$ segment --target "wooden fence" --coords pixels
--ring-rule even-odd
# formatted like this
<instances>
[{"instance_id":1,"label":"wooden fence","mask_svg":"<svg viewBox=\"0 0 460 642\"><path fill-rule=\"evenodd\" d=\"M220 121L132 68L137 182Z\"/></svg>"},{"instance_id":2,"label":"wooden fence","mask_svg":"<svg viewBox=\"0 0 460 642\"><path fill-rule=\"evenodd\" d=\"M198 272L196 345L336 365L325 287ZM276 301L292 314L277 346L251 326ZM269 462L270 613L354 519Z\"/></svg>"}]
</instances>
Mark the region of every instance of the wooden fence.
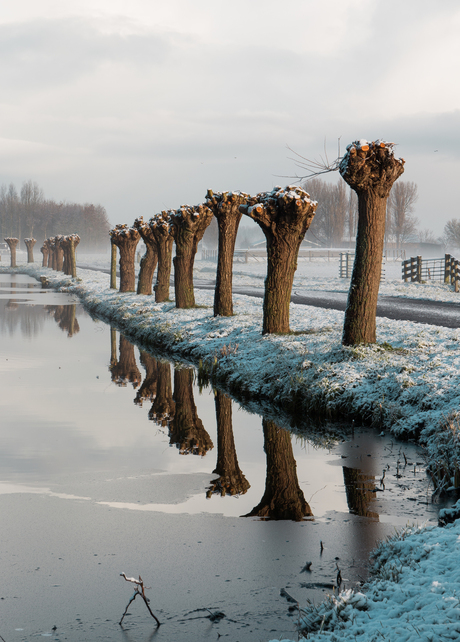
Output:
<instances>
[{"instance_id":1,"label":"wooden fence","mask_svg":"<svg viewBox=\"0 0 460 642\"><path fill-rule=\"evenodd\" d=\"M456 293L460 287L460 261L449 254L445 254L444 258L423 259L422 256L412 257L402 262L402 279L406 282L419 282L436 281L454 285Z\"/></svg>"},{"instance_id":2,"label":"wooden fence","mask_svg":"<svg viewBox=\"0 0 460 642\"><path fill-rule=\"evenodd\" d=\"M353 267L355 255L356 254L348 252L340 253L339 264L339 278L351 278L352 274ZM385 254L382 260L381 276L381 280L385 280L385 265L384 261L386 257Z\"/></svg>"}]
</instances>

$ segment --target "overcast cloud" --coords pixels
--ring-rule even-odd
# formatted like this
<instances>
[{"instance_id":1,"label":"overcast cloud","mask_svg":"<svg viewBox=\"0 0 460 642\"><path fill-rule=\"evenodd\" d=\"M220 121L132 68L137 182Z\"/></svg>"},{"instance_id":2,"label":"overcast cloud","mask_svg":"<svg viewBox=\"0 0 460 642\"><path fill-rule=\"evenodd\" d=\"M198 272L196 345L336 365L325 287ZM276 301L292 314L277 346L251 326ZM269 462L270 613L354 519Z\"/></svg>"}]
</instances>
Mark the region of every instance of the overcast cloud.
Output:
<instances>
[{"instance_id":1,"label":"overcast cloud","mask_svg":"<svg viewBox=\"0 0 460 642\"><path fill-rule=\"evenodd\" d=\"M136 216L149 217L161 209L202 202L208 188L215 190L240 189L253 193L285 183L298 171L286 146L311 159L323 155L325 139L330 159L335 156L339 137L342 151L351 140L381 138L398 143L396 154L407 161L403 179L417 182L420 196L416 213L423 226L440 234L447 219L460 216L454 191L460 169L460 4L455 0L288 0L282 4L271 0L195 0L171 0L167 3L150 0L16 0L0 10L0 183L13 181L18 187L29 178L37 181L51 198L104 204L112 223L132 222Z\"/></svg>"}]
</instances>

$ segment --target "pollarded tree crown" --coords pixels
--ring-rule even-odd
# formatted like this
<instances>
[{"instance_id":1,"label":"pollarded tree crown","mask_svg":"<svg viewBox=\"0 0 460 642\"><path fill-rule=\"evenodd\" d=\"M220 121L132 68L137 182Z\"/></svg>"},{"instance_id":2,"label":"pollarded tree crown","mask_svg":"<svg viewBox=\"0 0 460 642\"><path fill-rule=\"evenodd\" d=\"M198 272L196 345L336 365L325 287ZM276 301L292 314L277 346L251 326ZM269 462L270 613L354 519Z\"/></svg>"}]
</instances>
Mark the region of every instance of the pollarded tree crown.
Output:
<instances>
[{"instance_id":1,"label":"pollarded tree crown","mask_svg":"<svg viewBox=\"0 0 460 642\"><path fill-rule=\"evenodd\" d=\"M184 205L171 213L170 218L170 228L173 234L177 234L178 229L188 230L194 232L206 228L213 214L211 210L204 204L201 204L196 206Z\"/></svg>"},{"instance_id":2,"label":"pollarded tree crown","mask_svg":"<svg viewBox=\"0 0 460 642\"><path fill-rule=\"evenodd\" d=\"M111 229L109 233L112 240L116 244L125 240L138 241L140 238L140 234L138 230L125 224L118 224L115 228Z\"/></svg>"},{"instance_id":3,"label":"pollarded tree crown","mask_svg":"<svg viewBox=\"0 0 460 642\"><path fill-rule=\"evenodd\" d=\"M286 217L294 222L299 216L303 217L307 211L313 217L317 206L317 202L310 199L309 194L299 186L293 186L289 185L284 188L277 186L270 191L260 193L254 197L250 197L246 204L240 206L241 211L256 221L263 226L270 227L275 219L283 213Z\"/></svg>"},{"instance_id":4,"label":"pollarded tree crown","mask_svg":"<svg viewBox=\"0 0 460 642\"><path fill-rule=\"evenodd\" d=\"M206 196L206 205L212 208L215 213L223 208L230 206L238 206L246 202L250 198L248 194L241 191L217 192L213 192L212 190L208 189Z\"/></svg>"},{"instance_id":5,"label":"pollarded tree crown","mask_svg":"<svg viewBox=\"0 0 460 642\"><path fill-rule=\"evenodd\" d=\"M394 182L404 171L404 159L395 159L394 154L394 143L386 142L379 139L372 142L362 139L349 144L339 166L339 172L348 185L358 193L373 190L382 198L387 198Z\"/></svg>"}]
</instances>

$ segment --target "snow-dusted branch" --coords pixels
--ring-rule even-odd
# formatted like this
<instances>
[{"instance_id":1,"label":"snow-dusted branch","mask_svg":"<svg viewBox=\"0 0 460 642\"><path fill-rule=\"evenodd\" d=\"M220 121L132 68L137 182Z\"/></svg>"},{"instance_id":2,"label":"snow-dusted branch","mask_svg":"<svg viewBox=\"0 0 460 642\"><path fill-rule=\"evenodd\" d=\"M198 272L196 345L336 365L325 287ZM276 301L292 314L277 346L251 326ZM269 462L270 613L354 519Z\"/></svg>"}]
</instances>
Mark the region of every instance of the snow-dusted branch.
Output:
<instances>
[{"instance_id":1,"label":"snow-dusted branch","mask_svg":"<svg viewBox=\"0 0 460 642\"><path fill-rule=\"evenodd\" d=\"M158 627L161 624L157 617L155 616L150 608L148 599L145 595L145 589L150 587L145 587L140 575L138 580L132 577L127 577L123 571L120 576L124 577L125 580L132 583L136 585L134 593L130 599L123 615L119 623L121 625L131 603L135 600L138 595L140 595L144 601L147 607L149 612L156 622Z\"/></svg>"}]
</instances>

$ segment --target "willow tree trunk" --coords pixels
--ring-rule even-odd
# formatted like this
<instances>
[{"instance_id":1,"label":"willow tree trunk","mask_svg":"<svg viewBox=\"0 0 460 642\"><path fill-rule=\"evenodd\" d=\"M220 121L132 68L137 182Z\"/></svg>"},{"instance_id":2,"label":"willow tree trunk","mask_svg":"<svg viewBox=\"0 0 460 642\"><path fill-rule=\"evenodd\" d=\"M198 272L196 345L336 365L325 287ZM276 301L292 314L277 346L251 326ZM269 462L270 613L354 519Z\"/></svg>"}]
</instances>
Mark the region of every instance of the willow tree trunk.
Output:
<instances>
[{"instance_id":1,"label":"willow tree trunk","mask_svg":"<svg viewBox=\"0 0 460 642\"><path fill-rule=\"evenodd\" d=\"M213 472L219 475L219 478L211 482L211 486L207 493L208 497L215 493L219 493L223 496L227 494L234 495L246 493L250 486L244 475L239 467L234 440L232 422L232 401L230 397L217 389L215 393L215 405L216 409L218 449L216 467Z\"/></svg>"},{"instance_id":2,"label":"willow tree trunk","mask_svg":"<svg viewBox=\"0 0 460 642\"><path fill-rule=\"evenodd\" d=\"M241 192L227 192L215 194L209 189L206 198L206 204L212 211L218 222L218 256L214 302L214 316L233 316L232 284L233 270L233 258L237 234L242 213L238 208L247 202L248 195Z\"/></svg>"},{"instance_id":3,"label":"willow tree trunk","mask_svg":"<svg viewBox=\"0 0 460 642\"><path fill-rule=\"evenodd\" d=\"M43 245L40 249L41 253L43 254L42 267L47 267L48 263L49 249L46 240Z\"/></svg>"},{"instance_id":4,"label":"willow tree trunk","mask_svg":"<svg viewBox=\"0 0 460 642\"><path fill-rule=\"evenodd\" d=\"M156 395L149 413L149 419L164 427L168 425L172 420L175 414L175 405L172 393L171 370L171 366L169 362L161 361L157 361L157 388Z\"/></svg>"},{"instance_id":5,"label":"willow tree trunk","mask_svg":"<svg viewBox=\"0 0 460 642\"><path fill-rule=\"evenodd\" d=\"M370 143L363 141L356 141L347 147L347 151L340 164L340 173L349 186L358 194L358 226L354 264L345 314L342 343L348 345L376 343L376 316L378 293L381 275L387 201L393 182L404 172L404 160L394 158L393 144L376 141Z\"/></svg>"},{"instance_id":6,"label":"willow tree trunk","mask_svg":"<svg viewBox=\"0 0 460 642\"><path fill-rule=\"evenodd\" d=\"M193 279L193 269L195 257L199 242L202 238L206 229L210 223L213 215L211 210L203 204L195 207L183 206L170 215L176 249L176 255L173 260L174 264L174 279L176 308L190 308L195 306Z\"/></svg>"},{"instance_id":7,"label":"willow tree trunk","mask_svg":"<svg viewBox=\"0 0 460 642\"><path fill-rule=\"evenodd\" d=\"M14 268L17 267L16 258L16 251L19 240L20 239L16 238L9 237L4 239L7 244L8 244L10 251L10 267Z\"/></svg>"},{"instance_id":8,"label":"willow tree trunk","mask_svg":"<svg viewBox=\"0 0 460 642\"><path fill-rule=\"evenodd\" d=\"M49 254L48 257L48 268L54 269L54 260L55 255L54 250L54 238L52 237L48 239Z\"/></svg>"},{"instance_id":9,"label":"willow tree trunk","mask_svg":"<svg viewBox=\"0 0 460 642\"><path fill-rule=\"evenodd\" d=\"M376 496L375 487L376 489L375 477L362 472L358 469L343 466L343 475L346 492L348 506L351 513L360 516L378 519L380 515L376 512L369 509L374 501L375 503Z\"/></svg>"},{"instance_id":10,"label":"willow tree trunk","mask_svg":"<svg viewBox=\"0 0 460 642\"><path fill-rule=\"evenodd\" d=\"M266 237L267 245L267 277L265 283L265 289L263 309L263 334L272 333L289 333L289 306L294 275L297 268L297 258L300 245L314 217L317 204L310 200L308 193L298 187L289 186L283 189L277 186L270 192L265 192L250 198L247 204L240 206L242 211L258 223Z\"/></svg>"},{"instance_id":11,"label":"willow tree trunk","mask_svg":"<svg viewBox=\"0 0 460 642\"><path fill-rule=\"evenodd\" d=\"M143 221L143 217L140 217L135 220L133 227L138 230L146 246L146 251L140 262L140 268L138 278L137 294L152 295L152 284L154 272L156 268L158 260L158 254L156 238L149 225Z\"/></svg>"},{"instance_id":12,"label":"willow tree trunk","mask_svg":"<svg viewBox=\"0 0 460 642\"><path fill-rule=\"evenodd\" d=\"M247 516L257 516L272 519L286 519L299 521L308 516L312 516L312 512L299 485L291 441L291 432L281 429L272 421L263 419L264 447L267 458L267 470L265 492L260 502Z\"/></svg>"},{"instance_id":13,"label":"willow tree trunk","mask_svg":"<svg viewBox=\"0 0 460 642\"><path fill-rule=\"evenodd\" d=\"M119 361L112 367L111 367L112 379L117 385L124 387L130 382L134 388L138 387L141 381L141 375L136 362L134 347L124 336L120 334L119 345Z\"/></svg>"},{"instance_id":14,"label":"willow tree trunk","mask_svg":"<svg viewBox=\"0 0 460 642\"><path fill-rule=\"evenodd\" d=\"M157 394L157 381L158 377L157 366L157 361L150 353L140 350L140 361L145 369L145 377L136 395L134 403L142 407L144 400L148 400L152 403Z\"/></svg>"},{"instance_id":15,"label":"willow tree trunk","mask_svg":"<svg viewBox=\"0 0 460 642\"><path fill-rule=\"evenodd\" d=\"M61 235L55 237L55 252L56 258L55 271L63 271L64 255L64 250L61 244L64 237Z\"/></svg>"},{"instance_id":16,"label":"willow tree trunk","mask_svg":"<svg viewBox=\"0 0 460 642\"><path fill-rule=\"evenodd\" d=\"M169 300L170 282L172 262L172 251L174 240L170 220L170 214L164 210L162 213L151 218L149 222L150 229L156 241L158 256L158 260L157 279L154 287L155 293L155 302L159 303Z\"/></svg>"},{"instance_id":17,"label":"willow tree trunk","mask_svg":"<svg viewBox=\"0 0 460 642\"><path fill-rule=\"evenodd\" d=\"M198 415L193 395L193 370L189 368L179 368L174 370L174 392L173 397L175 404L175 413L174 418L169 425L170 443L176 445L181 454L191 454L203 456L213 447L213 443L202 422Z\"/></svg>"},{"instance_id":18,"label":"willow tree trunk","mask_svg":"<svg viewBox=\"0 0 460 642\"><path fill-rule=\"evenodd\" d=\"M140 235L139 231L126 225L117 225L110 233L112 241L119 249L120 283L119 292L135 292L135 254L137 245L140 239Z\"/></svg>"},{"instance_id":19,"label":"willow tree trunk","mask_svg":"<svg viewBox=\"0 0 460 642\"><path fill-rule=\"evenodd\" d=\"M32 263L34 262L33 249L36 242L36 239L30 238L24 239L24 240L27 250L27 259L28 263Z\"/></svg>"},{"instance_id":20,"label":"willow tree trunk","mask_svg":"<svg viewBox=\"0 0 460 642\"><path fill-rule=\"evenodd\" d=\"M115 243L114 243L112 238L111 243L111 260L110 283L110 289L117 289L116 280L116 269L117 251L117 247Z\"/></svg>"}]
</instances>

